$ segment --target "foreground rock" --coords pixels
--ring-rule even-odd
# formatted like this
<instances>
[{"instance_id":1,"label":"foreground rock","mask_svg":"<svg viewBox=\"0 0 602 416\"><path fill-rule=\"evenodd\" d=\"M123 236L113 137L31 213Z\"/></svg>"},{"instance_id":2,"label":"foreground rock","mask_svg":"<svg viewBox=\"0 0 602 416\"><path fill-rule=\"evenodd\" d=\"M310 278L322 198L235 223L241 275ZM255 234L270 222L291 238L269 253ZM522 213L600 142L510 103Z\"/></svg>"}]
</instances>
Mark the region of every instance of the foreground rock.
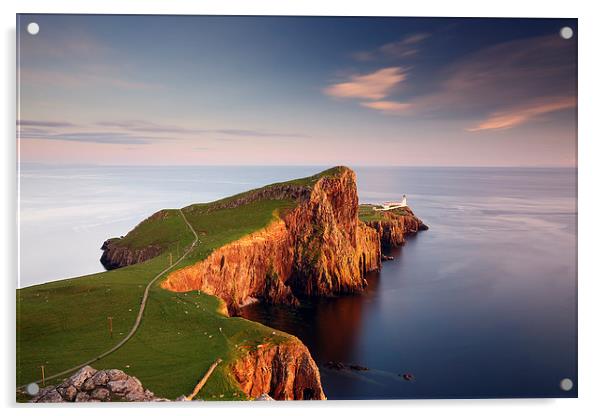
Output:
<instances>
[{"instance_id":1,"label":"foreground rock","mask_svg":"<svg viewBox=\"0 0 602 416\"><path fill-rule=\"evenodd\" d=\"M129 401L133 402L152 401L167 401L166 399L158 398L150 391L144 388L141 383L136 377L130 376L118 369L102 370L97 370L89 366L85 366L63 382L57 386L49 386L41 389L37 395L32 398L32 403L85 402Z\"/></svg>"}]
</instances>

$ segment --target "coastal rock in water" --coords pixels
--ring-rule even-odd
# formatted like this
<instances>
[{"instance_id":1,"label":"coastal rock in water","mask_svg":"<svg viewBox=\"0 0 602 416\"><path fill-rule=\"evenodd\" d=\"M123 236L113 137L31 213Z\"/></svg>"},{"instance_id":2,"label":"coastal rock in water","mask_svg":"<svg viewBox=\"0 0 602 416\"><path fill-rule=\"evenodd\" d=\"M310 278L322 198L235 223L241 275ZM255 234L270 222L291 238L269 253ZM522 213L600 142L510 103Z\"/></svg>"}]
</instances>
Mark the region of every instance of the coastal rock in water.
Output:
<instances>
[{"instance_id":1,"label":"coastal rock in water","mask_svg":"<svg viewBox=\"0 0 602 416\"><path fill-rule=\"evenodd\" d=\"M250 351L243 357L237 360L232 367L232 374L239 384L244 393L251 397L257 397L266 394L276 400L326 400L321 384L319 371L306 346L299 339L294 339L275 345L266 345Z\"/></svg>"},{"instance_id":2,"label":"coastal rock in water","mask_svg":"<svg viewBox=\"0 0 602 416\"><path fill-rule=\"evenodd\" d=\"M324 364L327 368L335 370L342 370L347 369L355 371L367 371L370 369L367 367L356 364L345 364L341 362L337 361L328 361Z\"/></svg>"},{"instance_id":3,"label":"coastal rock in water","mask_svg":"<svg viewBox=\"0 0 602 416\"><path fill-rule=\"evenodd\" d=\"M155 397L153 393L143 388L142 384L136 377L130 376L120 370L115 369L98 371L89 366L85 366L56 387L50 386L40 390L37 395L32 398L31 402L37 403L60 402L71 402L124 401L165 401L165 399Z\"/></svg>"},{"instance_id":4,"label":"coastal rock in water","mask_svg":"<svg viewBox=\"0 0 602 416\"><path fill-rule=\"evenodd\" d=\"M285 186L283 190L275 186L269 189L271 193L283 198L294 198L299 201L296 207L264 228L217 249L203 261L170 273L161 285L165 289L181 292L195 290L218 296L226 302L231 313L235 312L248 298L256 298L268 303L296 304L296 296L325 296L362 291L366 285L365 275L370 271L379 269L381 265L381 254L379 237L377 231L358 220L358 199L354 172L347 168L339 168L334 174L322 177L303 192L297 187Z\"/></svg>"}]
</instances>

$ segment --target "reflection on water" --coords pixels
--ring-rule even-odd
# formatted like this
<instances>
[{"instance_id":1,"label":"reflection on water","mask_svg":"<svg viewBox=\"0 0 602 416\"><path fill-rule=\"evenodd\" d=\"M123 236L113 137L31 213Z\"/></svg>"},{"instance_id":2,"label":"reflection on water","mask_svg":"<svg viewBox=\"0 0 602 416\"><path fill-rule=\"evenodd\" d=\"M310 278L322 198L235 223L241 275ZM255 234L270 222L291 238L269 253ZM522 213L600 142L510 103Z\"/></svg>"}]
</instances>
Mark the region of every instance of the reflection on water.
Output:
<instances>
[{"instance_id":1,"label":"reflection on water","mask_svg":"<svg viewBox=\"0 0 602 416\"><path fill-rule=\"evenodd\" d=\"M357 169L361 200L368 203L385 200L407 193L414 211L432 228L408 239L404 247L389 250L395 260L384 264L381 272L370 277L368 291L362 295L307 301L298 310L252 305L244 310L246 317L295 334L307 344L320 368L325 392L330 399L481 397L543 397L576 396L576 389L567 393L559 389L559 381L566 376L576 381L576 174L575 170L461 169L374 169ZM370 371L333 370L324 365L328 360L369 367ZM416 379L409 383L400 376L405 373L412 373Z\"/></svg>"},{"instance_id":2,"label":"reflection on water","mask_svg":"<svg viewBox=\"0 0 602 416\"><path fill-rule=\"evenodd\" d=\"M326 395L331 399L449 397L540 397L575 396L577 391L561 392L559 383L565 376L577 380L576 317L576 170L567 169L356 168L361 202L379 202L408 194L410 207L432 228L408 239L406 246L389 251L396 260L383 263L382 271L369 276L369 287L363 295L304 301L299 309L253 305L243 310L247 317L296 335L307 345L320 368ZM99 246L107 237L124 234L141 220L158 209L208 201L273 182L309 175L321 169L314 167L61 167L27 166L23 168L21 203L21 286L98 271ZM323 365L330 360L369 367L369 371L332 370ZM409 383L398 375L409 372L416 378Z\"/></svg>"}]
</instances>

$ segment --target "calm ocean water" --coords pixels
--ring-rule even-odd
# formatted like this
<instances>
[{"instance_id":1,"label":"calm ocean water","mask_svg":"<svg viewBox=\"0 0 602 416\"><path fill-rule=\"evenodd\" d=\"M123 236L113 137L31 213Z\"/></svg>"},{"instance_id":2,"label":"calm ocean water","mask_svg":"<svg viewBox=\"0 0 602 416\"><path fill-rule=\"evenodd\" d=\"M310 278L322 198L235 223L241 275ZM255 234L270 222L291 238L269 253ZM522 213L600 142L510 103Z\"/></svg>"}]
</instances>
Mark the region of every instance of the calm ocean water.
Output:
<instances>
[{"instance_id":1,"label":"calm ocean water","mask_svg":"<svg viewBox=\"0 0 602 416\"><path fill-rule=\"evenodd\" d=\"M369 289L363 294L305 303L298 309L254 305L244 310L247 317L295 334L306 343L319 366L326 395L331 399L485 397L575 397L577 389L577 341L576 248L577 240L576 169L454 168L356 168L361 202L379 202L407 194L410 207L432 228L411 238L403 248L390 250L395 260L384 264L382 272L371 275ZM107 237L123 235L136 224L158 209L209 201L272 182L310 175L321 169L314 167L60 167L25 165L21 173L21 246L20 287L100 271L100 246ZM369 367L369 371L331 370L323 365L329 360ZM560 380L567 377L575 380L575 388L567 393L559 389ZM410 372L416 377L412 382L404 381L400 374Z\"/></svg>"}]
</instances>

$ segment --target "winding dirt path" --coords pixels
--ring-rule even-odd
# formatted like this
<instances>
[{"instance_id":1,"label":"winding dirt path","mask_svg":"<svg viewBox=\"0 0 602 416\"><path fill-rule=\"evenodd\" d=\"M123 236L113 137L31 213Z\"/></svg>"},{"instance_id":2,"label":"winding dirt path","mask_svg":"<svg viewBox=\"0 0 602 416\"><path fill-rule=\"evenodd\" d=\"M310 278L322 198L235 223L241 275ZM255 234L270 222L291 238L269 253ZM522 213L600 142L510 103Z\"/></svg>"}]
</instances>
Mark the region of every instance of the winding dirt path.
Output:
<instances>
[{"instance_id":1,"label":"winding dirt path","mask_svg":"<svg viewBox=\"0 0 602 416\"><path fill-rule=\"evenodd\" d=\"M45 377L44 380L49 380L72 373L87 365L89 365L105 357L118 350L134 336L140 326L148 298L150 289L155 282L161 277L176 266L194 249L198 242L198 235L185 216L182 210L178 209L184 221L194 235L195 239L188 249L184 252L182 256L178 258L176 262L161 271L149 282L145 288L136 319L129 333L113 347L97 356L87 361L58 373ZM31 382L34 383L38 383L42 382L42 379ZM26 384L19 387L19 388L23 388L27 386Z\"/></svg>"}]
</instances>

